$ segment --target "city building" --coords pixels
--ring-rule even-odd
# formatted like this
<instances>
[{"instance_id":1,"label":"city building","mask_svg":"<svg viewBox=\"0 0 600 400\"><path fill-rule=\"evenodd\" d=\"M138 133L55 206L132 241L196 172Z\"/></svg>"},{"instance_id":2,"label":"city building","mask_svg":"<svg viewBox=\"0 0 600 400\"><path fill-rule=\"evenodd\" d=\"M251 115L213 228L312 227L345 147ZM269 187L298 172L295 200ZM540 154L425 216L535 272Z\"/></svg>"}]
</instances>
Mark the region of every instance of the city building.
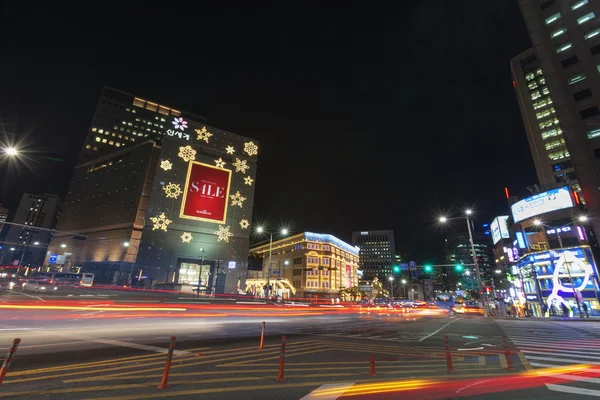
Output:
<instances>
[{"instance_id":1,"label":"city building","mask_svg":"<svg viewBox=\"0 0 600 400\"><path fill-rule=\"evenodd\" d=\"M600 2L589 0L518 0L530 36L532 48L512 59L511 64L513 80L540 186L540 191L567 186L576 194L576 201L584 204L591 214L600 215L600 93ZM600 220L590 221L596 228L600 227Z\"/></svg>"},{"instance_id":2,"label":"city building","mask_svg":"<svg viewBox=\"0 0 600 400\"><path fill-rule=\"evenodd\" d=\"M380 280L384 280L392 275L392 268L395 262L395 245L394 232L391 230L379 230L375 231L360 231L352 232L352 245L360 248L360 268L363 273L363 280L371 281L376 275Z\"/></svg>"},{"instance_id":3,"label":"city building","mask_svg":"<svg viewBox=\"0 0 600 400\"><path fill-rule=\"evenodd\" d=\"M8 209L1 206L1 202L0 204L0 239L4 237L3 236L4 222L6 222L8 217L8 213L9 211Z\"/></svg>"},{"instance_id":4,"label":"city building","mask_svg":"<svg viewBox=\"0 0 600 400\"><path fill-rule=\"evenodd\" d=\"M65 202L64 213L56 229L86 236L87 240L78 240L70 235L56 234L50 245L47 261L48 267L59 268L65 252L72 253L71 264L96 275L95 282L126 283L160 286L165 285L187 291L196 290L219 293L237 293L245 278L252 215L258 144L252 140L205 124L203 117L198 120L190 118L193 114L171 110L150 101L141 102L139 97L118 92L122 103L108 102L106 93L116 91L104 89L96 114L107 106L115 107L115 113L129 113L135 123L137 116L146 115L143 119L149 121L148 111L156 123L146 138L146 133L118 146L99 141L105 147L88 148L86 143L81 156L84 162L76 167ZM90 131L100 134L100 125L93 125ZM116 136L106 135L115 138L128 133L127 128ZM94 153L97 157L89 160Z\"/></svg>"},{"instance_id":5,"label":"city building","mask_svg":"<svg viewBox=\"0 0 600 400\"><path fill-rule=\"evenodd\" d=\"M3 249L4 254L2 263L23 266L39 267L43 265L48 245L52 237L51 232L38 229L38 228L51 229L55 228L63 210L63 201L56 195L47 193L42 195L23 193L13 218L12 223L24 226L6 224L6 237Z\"/></svg>"},{"instance_id":6,"label":"city building","mask_svg":"<svg viewBox=\"0 0 600 400\"><path fill-rule=\"evenodd\" d=\"M256 295L264 295L267 284L272 286L273 293L286 298L307 298L316 296L338 298L339 289L357 287L359 276L359 249L343 241L332 235L304 232L272 242L271 260L269 265L269 243L261 244L250 249L251 256L262 257L263 271L248 271L248 277L246 281L246 292Z\"/></svg>"},{"instance_id":7,"label":"city building","mask_svg":"<svg viewBox=\"0 0 600 400\"><path fill-rule=\"evenodd\" d=\"M456 285L460 282L459 288L471 290L477 290L477 286L476 273L474 267L467 264L473 264L473 259L470 238L468 232L460 232L449 235L445 240L445 263L451 266L441 267L443 287L443 291L454 290ZM477 259L482 281L489 277L495 267L492 238L485 232L472 232L473 243ZM457 264L466 265L462 270L457 271L455 267Z\"/></svg>"},{"instance_id":8,"label":"city building","mask_svg":"<svg viewBox=\"0 0 600 400\"><path fill-rule=\"evenodd\" d=\"M206 124L205 117L172 108L111 87L104 87L101 93L90 125L87 134L80 157L80 163L82 163L136 144L146 140L154 140L160 143L166 135L181 137L194 137L193 133L188 129L181 130L172 125L172 121L180 118L184 121L193 120L199 124Z\"/></svg>"}]
</instances>

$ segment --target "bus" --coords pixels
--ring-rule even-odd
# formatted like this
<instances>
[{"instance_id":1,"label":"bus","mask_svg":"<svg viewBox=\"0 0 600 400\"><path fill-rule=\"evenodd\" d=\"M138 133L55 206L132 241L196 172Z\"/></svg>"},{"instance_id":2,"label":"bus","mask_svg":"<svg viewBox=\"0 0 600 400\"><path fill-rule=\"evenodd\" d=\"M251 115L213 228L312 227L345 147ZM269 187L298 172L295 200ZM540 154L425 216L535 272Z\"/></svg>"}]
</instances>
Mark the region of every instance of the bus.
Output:
<instances>
[{"instance_id":1,"label":"bus","mask_svg":"<svg viewBox=\"0 0 600 400\"><path fill-rule=\"evenodd\" d=\"M37 279L46 280L55 283L60 286L83 286L90 287L93 285L94 277L94 273L73 273L65 272L67 273L51 272L36 272L30 275L30 279Z\"/></svg>"}]
</instances>

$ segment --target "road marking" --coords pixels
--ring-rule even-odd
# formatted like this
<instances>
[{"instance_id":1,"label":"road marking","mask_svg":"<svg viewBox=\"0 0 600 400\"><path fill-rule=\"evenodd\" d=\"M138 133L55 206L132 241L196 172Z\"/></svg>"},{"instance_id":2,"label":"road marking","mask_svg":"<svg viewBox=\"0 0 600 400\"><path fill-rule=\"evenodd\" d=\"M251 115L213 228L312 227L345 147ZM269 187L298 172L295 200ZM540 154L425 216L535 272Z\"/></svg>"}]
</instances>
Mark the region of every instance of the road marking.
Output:
<instances>
[{"instance_id":1,"label":"road marking","mask_svg":"<svg viewBox=\"0 0 600 400\"><path fill-rule=\"evenodd\" d=\"M313 400L317 399L322 400L335 400L339 397L343 395L344 392L355 384L353 381L348 383L328 384L322 385L305 396L299 400ZM333 391L333 393L319 393L324 391Z\"/></svg>"},{"instance_id":2,"label":"road marking","mask_svg":"<svg viewBox=\"0 0 600 400\"><path fill-rule=\"evenodd\" d=\"M97 343L113 345L115 346L132 348L137 349L157 352L160 353L168 353L169 349L160 347L127 342L116 340L101 339L97 339L92 341ZM191 354L190 352L181 350L174 350L173 353L178 355L185 354Z\"/></svg>"},{"instance_id":3,"label":"road marking","mask_svg":"<svg viewBox=\"0 0 600 400\"><path fill-rule=\"evenodd\" d=\"M457 351L467 351L478 350L482 350L485 348L483 347L479 347L475 348L471 348L461 349L457 349Z\"/></svg>"},{"instance_id":4,"label":"road marking","mask_svg":"<svg viewBox=\"0 0 600 400\"><path fill-rule=\"evenodd\" d=\"M462 387L455 392L458 393L463 390L468 388L487 382L492 380L484 380L482 381L481 381L468 385L464 387Z\"/></svg>"},{"instance_id":5,"label":"road marking","mask_svg":"<svg viewBox=\"0 0 600 400\"><path fill-rule=\"evenodd\" d=\"M0 328L0 331L17 331L30 330L41 329L45 329L43 328Z\"/></svg>"},{"instance_id":6,"label":"road marking","mask_svg":"<svg viewBox=\"0 0 600 400\"><path fill-rule=\"evenodd\" d=\"M421 342L438 333L444 329L446 327L454 322L458 320L459 319L453 319L453 320L447 323L443 326L437 330L426 336L425 336L418 340L420 342Z\"/></svg>"},{"instance_id":7,"label":"road marking","mask_svg":"<svg viewBox=\"0 0 600 400\"><path fill-rule=\"evenodd\" d=\"M554 391L565 393L592 396L600 398L600 390L595 390L580 388L569 386L558 385L552 384L546 384L546 386L549 390Z\"/></svg>"},{"instance_id":8,"label":"road marking","mask_svg":"<svg viewBox=\"0 0 600 400\"><path fill-rule=\"evenodd\" d=\"M528 350L520 349L521 352L526 354L526 357L529 357L528 354L549 355L560 356L574 356L573 352L565 353L567 352L559 351L532 351ZM581 352L579 353L575 353L579 358L592 359L596 360L600 360L600 357L596 356L590 356L582 355Z\"/></svg>"},{"instance_id":9,"label":"road marking","mask_svg":"<svg viewBox=\"0 0 600 400\"><path fill-rule=\"evenodd\" d=\"M573 363L578 364L585 360L576 359L560 358L549 357L545 357L533 356L530 355L525 357L528 359L544 361L549 361L567 363ZM587 364L600 365L600 362L586 361L584 362Z\"/></svg>"}]
</instances>

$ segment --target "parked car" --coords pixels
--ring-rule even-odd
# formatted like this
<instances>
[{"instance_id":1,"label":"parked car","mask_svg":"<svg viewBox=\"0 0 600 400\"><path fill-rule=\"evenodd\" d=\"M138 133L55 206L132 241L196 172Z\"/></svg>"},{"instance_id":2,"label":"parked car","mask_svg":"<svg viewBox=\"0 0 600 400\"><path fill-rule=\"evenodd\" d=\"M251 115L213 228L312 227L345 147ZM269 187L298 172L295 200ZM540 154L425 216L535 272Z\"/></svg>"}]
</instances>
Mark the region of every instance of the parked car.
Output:
<instances>
[{"instance_id":1,"label":"parked car","mask_svg":"<svg viewBox=\"0 0 600 400\"><path fill-rule=\"evenodd\" d=\"M41 292L52 292L57 290L58 286L52 282L39 280L30 280L22 283L22 288L24 291Z\"/></svg>"}]
</instances>

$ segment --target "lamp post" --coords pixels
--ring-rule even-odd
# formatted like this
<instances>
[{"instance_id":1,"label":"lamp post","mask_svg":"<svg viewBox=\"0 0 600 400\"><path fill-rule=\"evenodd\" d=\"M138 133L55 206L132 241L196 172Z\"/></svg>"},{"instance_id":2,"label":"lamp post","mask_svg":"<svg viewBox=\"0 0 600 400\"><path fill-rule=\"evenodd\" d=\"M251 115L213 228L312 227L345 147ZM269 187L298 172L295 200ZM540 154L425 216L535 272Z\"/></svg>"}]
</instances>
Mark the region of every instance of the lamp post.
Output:
<instances>
[{"instance_id":1,"label":"lamp post","mask_svg":"<svg viewBox=\"0 0 600 400\"><path fill-rule=\"evenodd\" d=\"M471 250L473 262L475 267L476 277L478 285L478 289L481 297L482 305L484 312L484 317L488 317L488 311L484 292L481 277L478 261L475 249L471 227L471 222L470 217L472 214L472 210L466 208L465 213L465 217L468 229ZM458 219L463 217L448 218L443 216L439 218L439 222L444 223L452 219Z\"/></svg>"},{"instance_id":2,"label":"lamp post","mask_svg":"<svg viewBox=\"0 0 600 400\"><path fill-rule=\"evenodd\" d=\"M132 260L132 264L131 267L128 281L130 286L132 283L132 276L135 262L135 258L133 262ZM134 245L132 245L128 242L124 242L123 245L126 248L130 247L134 247L136 251L136 253L139 252L138 247ZM138 282L138 286L139 288L139 284Z\"/></svg>"},{"instance_id":3,"label":"lamp post","mask_svg":"<svg viewBox=\"0 0 600 400\"><path fill-rule=\"evenodd\" d=\"M567 271L573 292L574 296L579 312L580 318L583 318L583 314L581 309L581 305L575 289L575 284L571 274L570 263L567 259L564 250L562 239L560 235L560 228L556 229L557 238L561 251ZM583 215L578 218L578 221L574 221L570 223L562 226L568 226L573 224L577 222L584 222L588 220L588 216ZM548 228L555 229L554 228L541 222L541 220L537 219L533 221L535 226L543 226Z\"/></svg>"},{"instance_id":4,"label":"lamp post","mask_svg":"<svg viewBox=\"0 0 600 400\"><path fill-rule=\"evenodd\" d=\"M388 279L390 283L391 291L391 295L392 301L394 298L394 277L390 276Z\"/></svg>"},{"instance_id":5,"label":"lamp post","mask_svg":"<svg viewBox=\"0 0 600 400\"><path fill-rule=\"evenodd\" d=\"M270 297L272 293L271 294L270 283L270 279L272 271L272 267L271 263L272 257L273 233L272 231L268 232L261 226L258 226L256 230L258 234L267 233L268 233L270 237L269 242L269 254L268 269L267 286L268 296ZM284 228L280 230L280 234L285 237L288 233L288 229Z\"/></svg>"},{"instance_id":6,"label":"lamp post","mask_svg":"<svg viewBox=\"0 0 600 400\"><path fill-rule=\"evenodd\" d=\"M405 298L407 297L406 288L406 283L407 283L406 279L402 279L401 282L403 287L403 291L404 297Z\"/></svg>"}]
</instances>

